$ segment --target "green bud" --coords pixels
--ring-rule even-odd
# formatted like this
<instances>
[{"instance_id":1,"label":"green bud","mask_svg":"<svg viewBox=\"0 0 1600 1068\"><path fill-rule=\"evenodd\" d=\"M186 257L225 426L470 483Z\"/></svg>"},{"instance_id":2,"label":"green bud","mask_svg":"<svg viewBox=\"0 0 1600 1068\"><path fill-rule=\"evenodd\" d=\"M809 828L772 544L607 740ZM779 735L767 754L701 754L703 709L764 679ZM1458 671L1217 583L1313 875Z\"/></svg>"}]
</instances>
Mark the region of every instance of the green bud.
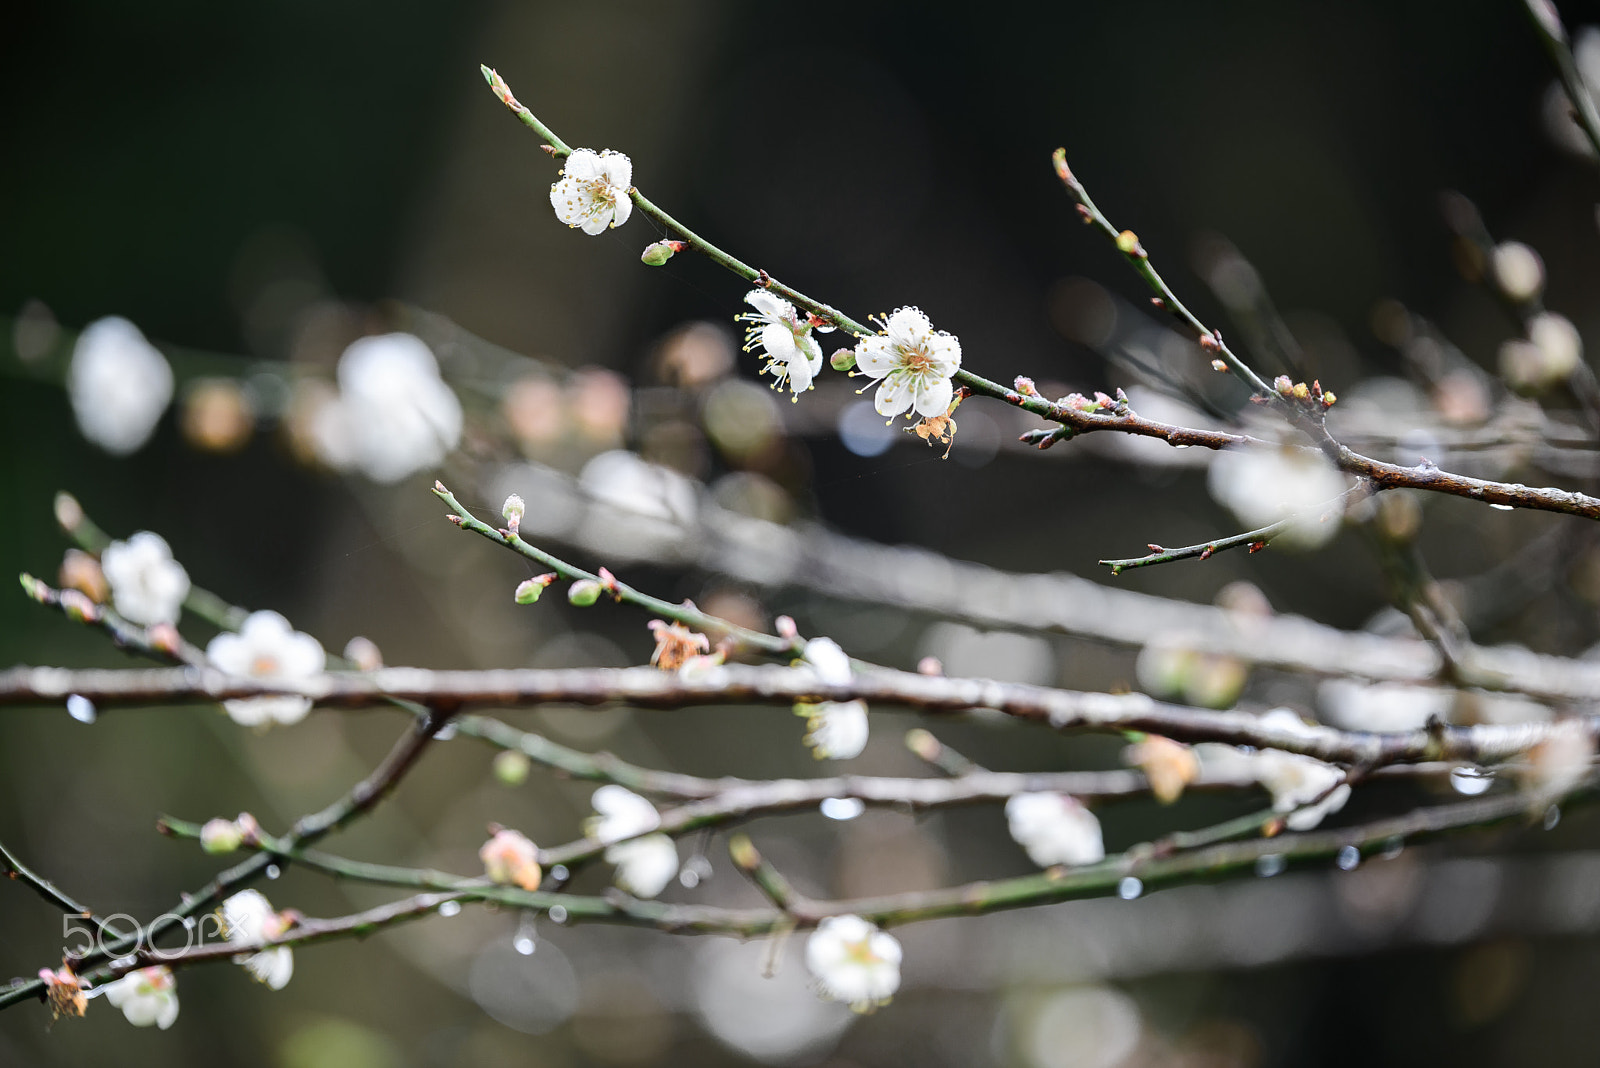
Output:
<instances>
[{"instance_id":1,"label":"green bud","mask_svg":"<svg viewBox=\"0 0 1600 1068\"><path fill-rule=\"evenodd\" d=\"M668 262L674 255L685 247L684 242L672 240L661 240L646 247L641 256L642 263L652 266L661 266Z\"/></svg>"},{"instance_id":2,"label":"green bud","mask_svg":"<svg viewBox=\"0 0 1600 1068\"><path fill-rule=\"evenodd\" d=\"M519 750L506 750L499 753L492 762L495 776L502 784L512 787L520 785L528 778L531 762L528 756Z\"/></svg>"},{"instance_id":3,"label":"green bud","mask_svg":"<svg viewBox=\"0 0 1600 1068\"><path fill-rule=\"evenodd\" d=\"M568 594L569 602L575 606L586 607L594 605L600 597L603 590L602 584L594 580L586 579L575 582L569 587Z\"/></svg>"},{"instance_id":4,"label":"green bud","mask_svg":"<svg viewBox=\"0 0 1600 1068\"><path fill-rule=\"evenodd\" d=\"M208 854L220 855L236 851L243 842L243 834L235 821L218 818L209 821L202 827L200 837L201 848Z\"/></svg>"},{"instance_id":5,"label":"green bud","mask_svg":"<svg viewBox=\"0 0 1600 1068\"><path fill-rule=\"evenodd\" d=\"M853 370L857 364L854 349L846 348L834 352L830 358L830 364L833 369L840 372L847 372Z\"/></svg>"}]
</instances>

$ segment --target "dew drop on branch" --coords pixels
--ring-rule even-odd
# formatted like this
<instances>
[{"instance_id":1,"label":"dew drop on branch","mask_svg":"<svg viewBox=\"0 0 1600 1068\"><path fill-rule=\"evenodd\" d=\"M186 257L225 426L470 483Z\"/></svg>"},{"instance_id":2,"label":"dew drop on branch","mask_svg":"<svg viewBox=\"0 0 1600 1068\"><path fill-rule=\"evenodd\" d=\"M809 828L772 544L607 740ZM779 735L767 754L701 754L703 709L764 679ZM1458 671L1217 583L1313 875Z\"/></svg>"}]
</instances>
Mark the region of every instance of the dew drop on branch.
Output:
<instances>
[{"instance_id":1,"label":"dew drop on branch","mask_svg":"<svg viewBox=\"0 0 1600 1068\"><path fill-rule=\"evenodd\" d=\"M97 709L92 701L78 694L70 694L66 700L66 709L73 719L86 724L93 724L97 717Z\"/></svg>"},{"instance_id":2,"label":"dew drop on branch","mask_svg":"<svg viewBox=\"0 0 1600 1068\"><path fill-rule=\"evenodd\" d=\"M1463 766L1454 768L1450 771L1450 780L1453 787L1458 793L1469 796L1479 795L1487 791L1494 782L1494 774L1475 767Z\"/></svg>"},{"instance_id":3,"label":"dew drop on branch","mask_svg":"<svg viewBox=\"0 0 1600 1068\"><path fill-rule=\"evenodd\" d=\"M1133 876L1126 876L1118 884L1118 896L1123 900L1134 900L1143 894L1143 885L1141 880Z\"/></svg>"},{"instance_id":4,"label":"dew drop on branch","mask_svg":"<svg viewBox=\"0 0 1600 1068\"><path fill-rule=\"evenodd\" d=\"M267 866L264 872L265 876L270 880L275 880L279 878L281 870L275 863Z\"/></svg>"},{"instance_id":5,"label":"dew drop on branch","mask_svg":"<svg viewBox=\"0 0 1600 1068\"><path fill-rule=\"evenodd\" d=\"M439 915L447 918L457 916L461 911L461 906L459 902L454 900L449 900L441 904L437 910Z\"/></svg>"},{"instance_id":6,"label":"dew drop on branch","mask_svg":"<svg viewBox=\"0 0 1600 1068\"><path fill-rule=\"evenodd\" d=\"M1286 859L1280 854L1267 854L1258 858L1255 863L1255 871L1258 876L1264 878L1270 878L1282 872L1286 866Z\"/></svg>"},{"instance_id":7,"label":"dew drop on branch","mask_svg":"<svg viewBox=\"0 0 1600 1068\"><path fill-rule=\"evenodd\" d=\"M1355 845L1347 845L1340 849L1336 857L1336 864L1342 871L1352 871L1359 865L1361 858L1360 850Z\"/></svg>"}]
</instances>

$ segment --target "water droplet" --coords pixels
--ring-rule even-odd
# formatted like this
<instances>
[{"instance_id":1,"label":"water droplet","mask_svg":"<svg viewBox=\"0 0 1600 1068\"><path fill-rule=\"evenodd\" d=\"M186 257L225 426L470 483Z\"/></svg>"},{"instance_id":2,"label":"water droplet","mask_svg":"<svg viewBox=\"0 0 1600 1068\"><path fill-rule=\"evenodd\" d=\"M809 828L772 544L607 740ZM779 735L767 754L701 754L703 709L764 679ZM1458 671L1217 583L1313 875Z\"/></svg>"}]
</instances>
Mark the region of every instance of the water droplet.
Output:
<instances>
[{"instance_id":1,"label":"water droplet","mask_svg":"<svg viewBox=\"0 0 1600 1068\"><path fill-rule=\"evenodd\" d=\"M1359 864L1361 860L1361 852L1355 845L1347 845L1339 850L1336 859L1337 866L1344 871L1354 870Z\"/></svg>"},{"instance_id":2,"label":"water droplet","mask_svg":"<svg viewBox=\"0 0 1600 1068\"><path fill-rule=\"evenodd\" d=\"M563 882L569 878L570 872L566 866L560 863L551 866L548 873L551 879L559 882Z\"/></svg>"},{"instance_id":3,"label":"water droplet","mask_svg":"<svg viewBox=\"0 0 1600 1068\"><path fill-rule=\"evenodd\" d=\"M1403 853L1405 842L1403 836L1394 836L1387 841L1380 857L1385 860L1392 860L1397 858Z\"/></svg>"},{"instance_id":4,"label":"water droplet","mask_svg":"<svg viewBox=\"0 0 1600 1068\"><path fill-rule=\"evenodd\" d=\"M1118 896L1123 900L1133 900L1139 897L1143 891L1143 885L1141 880L1133 876L1126 876L1118 884Z\"/></svg>"},{"instance_id":5,"label":"water droplet","mask_svg":"<svg viewBox=\"0 0 1600 1068\"><path fill-rule=\"evenodd\" d=\"M456 736L457 730L456 725L452 722L439 729L433 736L435 741L447 741L452 739Z\"/></svg>"},{"instance_id":6,"label":"water droplet","mask_svg":"<svg viewBox=\"0 0 1600 1068\"><path fill-rule=\"evenodd\" d=\"M79 694L71 694L66 701L66 708L72 718L82 723L91 724L97 719L97 710L93 702Z\"/></svg>"},{"instance_id":7,"label":"water droplet","mask_svg":"<svg viewBox=\"0 0 1600 1068\"><path fill-rule=\"evenodd\" d=\"M679 874L680 884L687 888L692 888L710 879L713 874L713 866L703 853L697 853L684 863Z\"/></svg>"},{"instance_id":8,"label":"water droplet","mask_svg":"<svg viewBox=\"0 0 1600 1068\"><path fill-rule=\"evenodd\" d=\"M1489 505L1492 509L1504 511L1510 511L1514 510L1514 506L1501 503L1493 503Z\"/></svg>"},{"instance_id":9,"label":"water droplet","mask_svg":"<svg viewBox=\"0 0 1600 1068\"><path fill-rule=\"evenodd\" d=\"M563 905L554 905L548 910L548 914L552 921L558 924L564 924L568 917L568 911Z\"/></svg>"},{"instance_id":10,"label":"water droplet","mask_svg":"<svg viewBox=\"0 0 1600 1068\"><path fill-rule=\"evenodd\" d=\"M280 868L275 864L269 864L264 873L269 880L276 880L281 874Z\"/></svg>"},{"instance_id":11,"label":"water droplet","mask_svg":"<svg viewBox=\"0 0 1600 1068\"><path fill-rule=\"evenodd\" d=\"M191 917L183 917L181 923L185 930L192 931L196 928L196 921Z\"/></svg>"},{"instance_id":12,"label":"water droplet","mask_svg":"<svg viewBox=\"0 0 1600 1068\"><path fill-rule=\"evenodd\" d=\"M443 903L439 906L438 911L439 915L447 918L457 916L461 911L461 904L457 901L451 900Z\"/></svg>"},{"instance_id":13,"label":"water droplet","mask_svg":"<svg viewBox=\"0 0 1600 1068\"><path fill-rule=\"evenodd\" d=\"M524 911L513 939L513 947L517 953L526 956L531 955L535 952L536 944L535 918L532 912Z\"/></svg>"},{"instance_id":14,"label":"water droplet","mask_svg":"<svg viewBox=\"0 0 1600 1068\"><path fill-rule=\"evenodd\" d=\"M1282 872L1286 866L1286 859L1280 854L1267 854L1258 858L1255 863L1255 873L1262 878L1270 878Z\"/></svg>"},{"instance_id":15,"label":"water droplet","mask_svg":"<svg viewBox=\"0 0 1600 1068\"><path fill-rule=\"evenodd\" d=\"M1481 794L1487 791L1494 782L1494 773L1470 766L1462 766L1451 769L1450 780L1453 787L1460 794L1471 796Z\"/></svg>"},{"instance_id":16,"label":"water droplet","mask_svg":"<svg viewBox=\"0 0 1600 1068\"><path fill-rule=\"evenodd\" d=\"M846 821L851 820L861 815L865 808L864 802L855 798L827 798L820 803L820 812L827 818L840 821Z\"/></svg>"},{"instance_id":17,"label":"water droplet","mask_svg":"<svg viewBox=\"0 0 1600 1068\"><path fill-rule=\"evenodd\" d=\"M1547 809L1544 815L1543 822L1543 827L1546 831L1553 830L1560 823L1561 813L1559 807L1555 805L1551 805Z\"/></svg>"},{"instance_id":18,"label":"water droplet","mask_svg":"<svg viewBox=\"0 0 1600 1068\"><path fill-rule=\"evenodd\" d=\"M1178 449L1186 449L1192 447L1188 444L1184 443L1175 444L1171 447Z\"/></svg>"}]
</instances>

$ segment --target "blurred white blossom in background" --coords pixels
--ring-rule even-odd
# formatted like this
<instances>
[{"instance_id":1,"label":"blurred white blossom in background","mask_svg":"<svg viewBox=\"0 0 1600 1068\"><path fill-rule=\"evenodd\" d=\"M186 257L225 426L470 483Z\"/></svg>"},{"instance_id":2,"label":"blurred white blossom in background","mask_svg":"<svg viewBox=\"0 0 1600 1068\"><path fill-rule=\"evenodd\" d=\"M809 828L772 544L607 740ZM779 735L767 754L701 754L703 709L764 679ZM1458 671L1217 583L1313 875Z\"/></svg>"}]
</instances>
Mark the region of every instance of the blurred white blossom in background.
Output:
<instances>
[{"instance_id":1,"label":"blurred white blossom in background","mask_svg":"<svg viewBox=\"0 0 1600 1068\"><path fill-rule=\"evenodd\" d=\"M464 418L458 397L440 377L434 354L420 338L400 332L358 339L344 351L337 366L338 396L321 405L312 418L311 432L318 458L337 471L357 471L376 482L390 484L439 464L460 441Z\"/></svg>"},{"instance_id":2,"label":"blurred white blossom in background","mask_svg":"<svg viewBox=\"0 0 1600 1068\"><path fill-rule=\"evenodd\" d=\"M326 661L324 649L314 637L294 630L285 617L275 611L265 610L250 613L237 633L225 632L216 636L207 646L206 655L211 664L226 673L267 683L290 682L314 676L322 672ZM303 718L313 705L309 698L290 695L227 700L223 707L234 721L247 726L294 723Z\"/></svg>"},{"instance_id":3,"label":"blurred white blossom in background","mask_svg":"<svg viewBox=\"0 0 1600 1068\"><path fill-rule=\"evenodd\" d=\"M166 966L154 966L136 970L102 988L102 992L111 1005L122 1010L129 1023L138 1027L158 1026L163 1031L175 1022L179 1013L179 1004L175 989L175 977Z\"/></svg>"},{"instance_id":4,"label":"blurred white blossom in background","mask_svg":"<svg viewBox=\"0 0 1600 1068\"><path fill-rule=\"evenodd\" d=\"M1331 539L1338 529L1343 506L1336 499L1346 488L1345 477L1314 449L1286 447L1278 448L1247 447L1224 450L1217 455L1210 466L1208 483L1211 495L1250 528L1262 527L1299 515L1299 519L1273 541L1277 544L1288 544L1302 548L1316 548Z\"/></svg>"},{"instance_id":5,"label":"blurred white blossom in background","mask_svg":"<svg viewBox=\"0 0 1600 1068\"><path fill-rule=\"evenodd\" d=\"M174 395L174 375L168 363L131 321L120 317L106 317L89 324L79 336L72 355L68 379L69 395L77 422L85 438L115 456L128 455L140 448L149 438Z\"/></svg>"},{"instance_id":6,"label":"blurred white blossom in background","mask_svg":"<svg viewBox=\"0 0 1600 1068\"><path fill-rule=\"evenodd\" d=\"M819 993L827 999L847 1003L856 1012L866 1012L889 1001L900 986L901 946L895 938L859 916L843 915L825 918L807 940L805 954L806 963L817 983Z\"/></svg>"},{"instance_id":7,"label":"blurred white blossom in background","mask_svg":"<svg viewBox=\"0 0 1600 1068\"><path fill-rule=\"evenodd\" d=\"M220 909L226 938L231 943L246 945L280 937L289 929L292 919L286 914L275 911L266 897L254 889L246 889L226 899ZM282 989L293 975L293 954L289 946L278 946L251 953L236 955L233 961L244 967L257 979L275 990Z\"/></svg>"},{"instance_id":8,"label":"blurred white blossom in background","mask_svg":"<svg viewBox=\"0 0 1600 1068\"><path fill-rule=\"evenodd\" d=\"M1010 834L1025 850L1032 861L1041 867L1092 864L1105 858L1101 827L1097 819L1082 803L1067 795L1047 792L1017 794L1006 801L1005 812Z\"/></svg>"},{"instance_id":9,"label":"blurred white blossom in background","mask_svg":"<svg viewBox=\"0 0 1600 1068\"><path fill-rule=\"evenodd\" d=\"M191 585L186 570L174 559L168 544L159 534L141 530L125 541L114 541L102 552L101 567L117 612L131 622L143 625L177 622Z\"/></svg>"},{"instance_id":10,"label":"blurred white blossom in background","mask_svg":"<svg viewBox=\"0 0 1600 1068\"><path fill-rule=\"evenodd\" d=\"M661 833L650 834L660 823L659 813L650 801L620 785L608 784L598 788L590 800L597 814L586 822L585 832L600 841L614 843L605 850L604 859L615 867L615 882L622 889L641 898L655 898L678 872L679 862L676 845L670 837Z\"/></svg>"},{"instance_id":11,"label":"blurred white blossom in background","mask_svg":"<svg viewBox=\"0 0 1600 1068\"><path fill-rule=\"evenodd\" d=\"M848 702L796 703L795 711L806 718L808 730L803 742L811 748L815 757L845 760L860 756L869 737L868 709L864 701L853 700ZM831 638L821 637L807 642L804 657L826 685L846 685L853 679L849 656Z\"/></svg>"}]
</instances>

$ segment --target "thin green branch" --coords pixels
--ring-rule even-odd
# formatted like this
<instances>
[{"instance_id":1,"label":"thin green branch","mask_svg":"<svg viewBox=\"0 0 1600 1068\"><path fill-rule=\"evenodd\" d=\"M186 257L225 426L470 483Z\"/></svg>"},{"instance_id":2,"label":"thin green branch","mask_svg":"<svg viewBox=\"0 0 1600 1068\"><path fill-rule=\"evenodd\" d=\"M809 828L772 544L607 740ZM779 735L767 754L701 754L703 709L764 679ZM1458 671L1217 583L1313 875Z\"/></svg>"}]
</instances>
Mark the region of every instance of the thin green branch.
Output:
<instances>
[{"instance_id":1,"label":"thin green branch","mask_svg":"<svg viewBox=\"0 0 1600 1068\"><path fill-rule=\"evenodd\" d=\"M1280 521L1249 531L1219 539L1178 548L1166 548L1153 544L1149 546L1151 552L1144 557L1098 561L1101 565L1109 567L1113 575L1119 575L1122 571L1163 564L1191 558L1208 559L1216 553L1244 546L1254 553L1263 549L1276 537L1293 528L1306 524L1314 513L1322 523L1339 517L1352 496L1359 494L1364 498L1367 487L1358 484L1336 498L1313 509L1291 515ZM1331 511L1337 505L1339 512Z\"/></svg>"},{"instance_id":2,"label":"thin green branch","mask_svg":"<svg viewBox=\"0 0 1600 1068\"><path fill-rule=\"evenodd\" d=\"M623 582L581 569L525 541L516 533L495 528L481 521L461 504L441 482L435 482L433 493L450 508L457 526L506 547L551 570L566 581L590 581L602 584L606 592L617 601L634 605L665 618L707 633L714 637L729 637L741 645L777 656L800 656L804 650L804 643L797 638L786 638L749 629L701 611L690 603L674 604L641 592Z\"/></svg>"}]
</instances>

